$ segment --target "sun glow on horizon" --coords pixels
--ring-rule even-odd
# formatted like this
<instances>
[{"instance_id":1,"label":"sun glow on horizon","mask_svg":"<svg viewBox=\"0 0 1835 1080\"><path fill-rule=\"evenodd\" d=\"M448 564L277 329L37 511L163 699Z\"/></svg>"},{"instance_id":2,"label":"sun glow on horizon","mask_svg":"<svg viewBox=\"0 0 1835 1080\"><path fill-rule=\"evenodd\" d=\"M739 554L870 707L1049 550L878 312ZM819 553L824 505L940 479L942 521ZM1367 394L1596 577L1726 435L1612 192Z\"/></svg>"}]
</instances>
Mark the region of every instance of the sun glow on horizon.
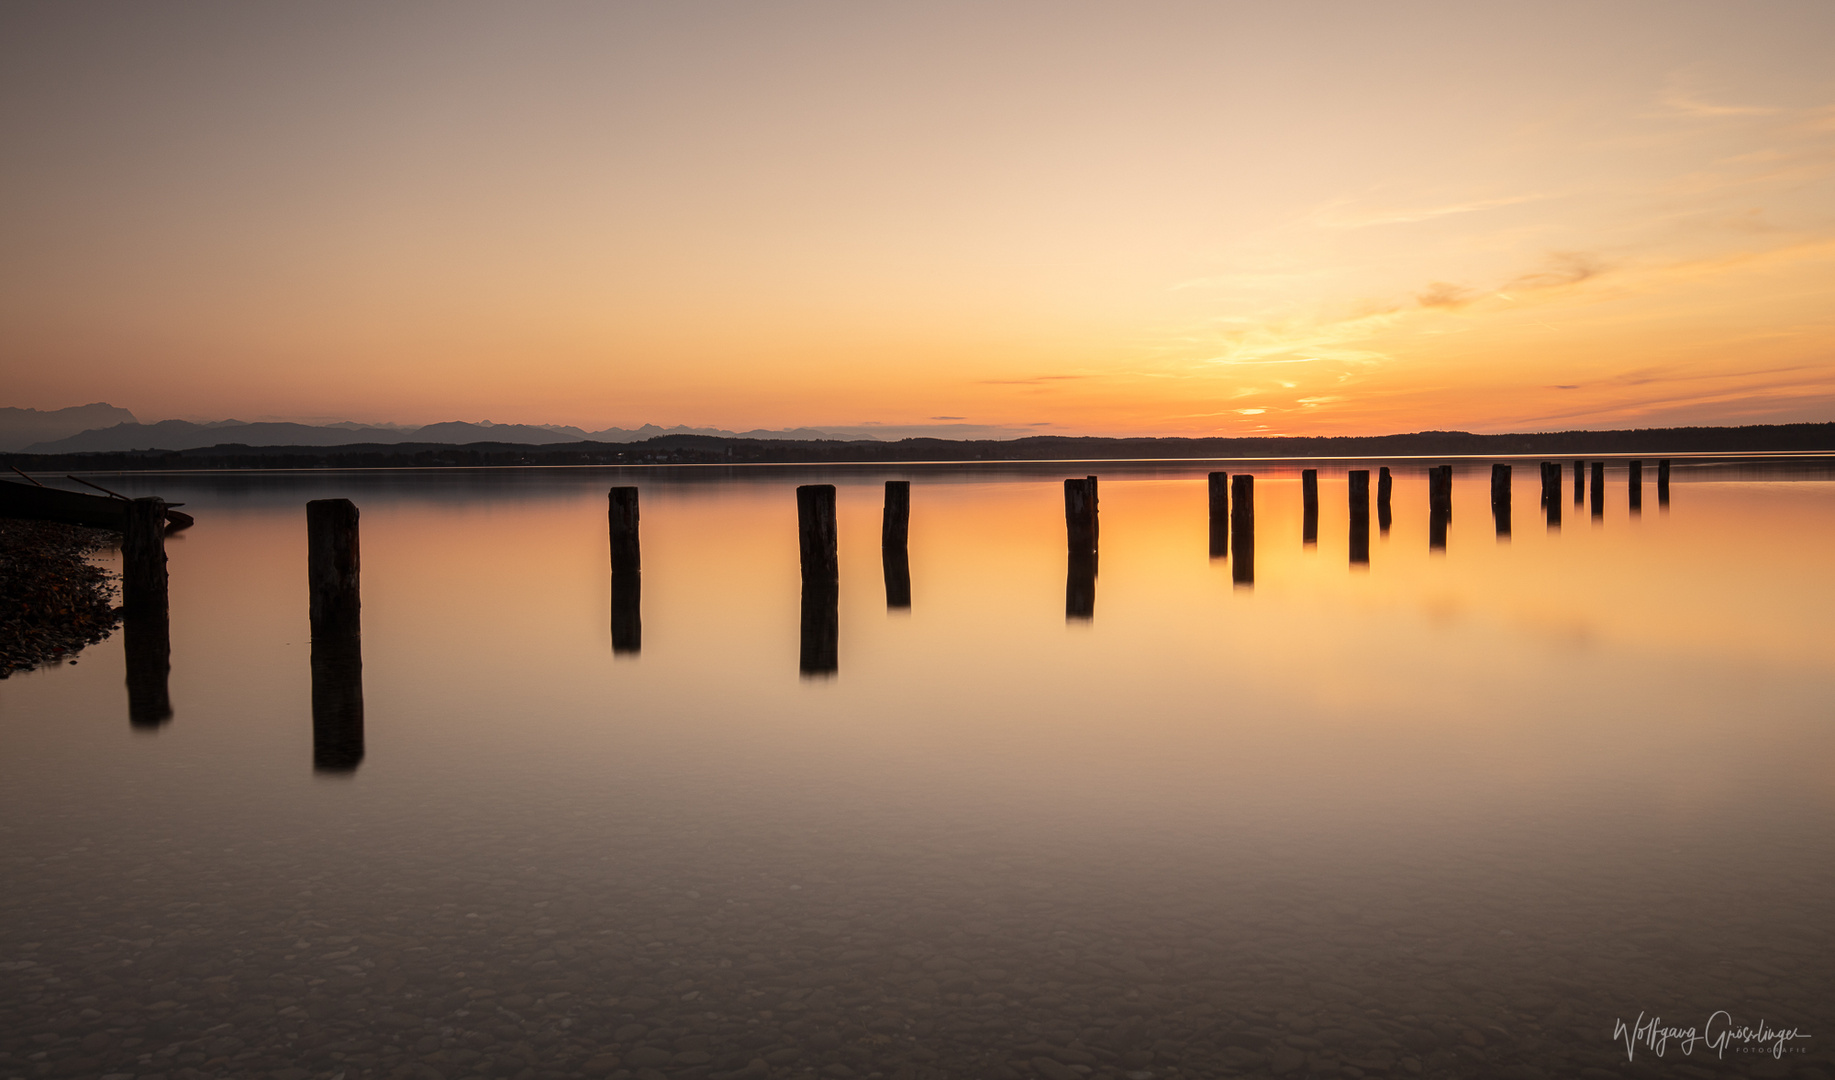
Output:
<instances>
[{"instance_id":1,"label":"sun glow on horizon","mask_svg":"<svg viewBox=\"0 0 1835 1080\"><path fill-rule=\"evenodd\" d=\"M1531 27L1507 13L1433 2L1391 12L1345 6L1328 22L1282 7L933 6L893 12L824 4L515 10L479 4L173 12L122 7L96 19L57 5L13 5L0 14L1 168L0 347L9 404L53 408L104 398L144 417L316 416L421 423L467 416L588 428L679 423L728 429L945 424L1077 434L1353 434L1438 429L1486 431L1835 420L1835 80L1820 56L1835 10L1811 5L1757 15L1704 4L1556 5Z\"/></svg>"}]
</instances>

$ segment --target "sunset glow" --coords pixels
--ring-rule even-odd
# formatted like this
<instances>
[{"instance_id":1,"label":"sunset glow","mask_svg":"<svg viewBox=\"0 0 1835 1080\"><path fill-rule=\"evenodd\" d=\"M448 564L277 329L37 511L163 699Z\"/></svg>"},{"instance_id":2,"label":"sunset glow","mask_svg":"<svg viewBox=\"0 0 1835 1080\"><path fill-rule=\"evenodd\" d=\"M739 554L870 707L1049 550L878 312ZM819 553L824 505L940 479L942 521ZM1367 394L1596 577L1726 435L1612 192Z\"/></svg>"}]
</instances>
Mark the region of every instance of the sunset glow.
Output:
<instances>
[{"instance_id":1,"label":"sunset glow","mask_svg":"<svg viewBox=\"0 0 1835 1080\"><path fill-rule=\"evenodd\" d=\"M1434 429L1497 431L1835 420L1835 9L1827 5L1560 4L1523 8L1432 5L575 5L25 6L0 11L0 216L0 360L10 405L50 409L105 399L143 417L324 419L752 427L956 422L1066 434L1355 434Z\"/></svg>"}]
</instances>

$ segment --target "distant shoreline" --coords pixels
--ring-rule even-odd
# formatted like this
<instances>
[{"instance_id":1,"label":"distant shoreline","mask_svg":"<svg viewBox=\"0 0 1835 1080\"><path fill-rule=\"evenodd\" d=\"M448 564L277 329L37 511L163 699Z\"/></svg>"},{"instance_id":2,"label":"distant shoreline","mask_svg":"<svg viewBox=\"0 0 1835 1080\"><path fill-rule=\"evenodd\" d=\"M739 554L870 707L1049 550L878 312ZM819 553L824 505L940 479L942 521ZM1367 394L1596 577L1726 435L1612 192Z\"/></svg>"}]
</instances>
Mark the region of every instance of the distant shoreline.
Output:
<instances>
[{"instance_id":1,"label":"distant shoreline","mask_svg":"<svg viewBox=\"0 0 1835 1080\"><path fill-rule=\"evenodd\" d=\"M1120 438L1037 436L1011 440L961 441L921 438L894 441L772 440L680 434L659 436L639 443L577 443L536 445L486 442L466 444L409 443L330 446L252 446L232 444L184 450L149 450L45 454L3 453L0 462L27 471L107 471L111 472L552 466L719 465L900 465L1062 461L1315 460L1504 457L1584 458L1768 454L1791 455L1835 451L1835 423L1733 427L1697 427L1484 435L1458 431L1371 436L1202 438Z\"/></svg>"}]
</instances>

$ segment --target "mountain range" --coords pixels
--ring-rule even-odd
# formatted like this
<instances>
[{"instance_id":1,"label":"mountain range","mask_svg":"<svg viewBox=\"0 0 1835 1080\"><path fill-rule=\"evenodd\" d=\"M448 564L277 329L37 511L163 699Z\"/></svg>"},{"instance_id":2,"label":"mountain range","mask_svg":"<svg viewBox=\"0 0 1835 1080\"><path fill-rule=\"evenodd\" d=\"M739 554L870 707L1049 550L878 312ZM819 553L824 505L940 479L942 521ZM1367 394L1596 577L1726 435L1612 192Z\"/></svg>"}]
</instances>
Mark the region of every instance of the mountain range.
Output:
<instances>
[{"instance_id":1,"label":"mountain range","mask_svg":"<svg viewBox=\"0 0 1835 1080\"><path fill-rule=\"evenodd\" d=\"M923 437L966 439L1009 439L1035 433L1031 430L959 423L901 426L871 424L821 429L807 428L744 431L647 424L631 429L613 427L593 432L574 426L450 421L420 426L366 425L348 421L320 424L228 420L208 422L176 420L140 423L129 410L100 403L51 411L0 407L0 450L39 453L117 452L149 449L178 451L233 444L253 446L323 446L418 443L462 444L488 442L542 445L582 442L629 443L664 435L689 434L719 437L788 440L877 440Z\"/></svg>"}]
</instances>

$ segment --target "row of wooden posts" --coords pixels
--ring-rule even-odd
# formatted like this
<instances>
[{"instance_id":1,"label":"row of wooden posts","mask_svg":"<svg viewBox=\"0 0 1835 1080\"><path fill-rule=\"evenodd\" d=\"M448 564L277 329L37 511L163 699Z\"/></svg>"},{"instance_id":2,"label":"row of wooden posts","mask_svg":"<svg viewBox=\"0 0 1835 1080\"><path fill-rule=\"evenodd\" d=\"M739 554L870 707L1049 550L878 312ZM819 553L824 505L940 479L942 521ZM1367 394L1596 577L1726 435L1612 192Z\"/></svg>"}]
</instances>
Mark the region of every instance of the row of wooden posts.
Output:
<instances>
[{"instance_id":1,"label":"row of wooden posts","mask_svg":"<svg viewBox=\"0 0 1835 1080\"><path fill-rule=\"evenodd\" d=\"M353 771L364 755L358 509L346 498L307 503L309 600L315 768L332 772ZM137 727L156 727L170 719L170 644L164 501L142 497L131 505L123 544L124 631L130 720ZM800 669L807 675L830 675L838 669L838 536L834 485L803 485L796 489L802 583ZM641 556L638 488L612 487L608 499L613 650L625 654L641 651ZM1100 534L1098 477L1092 475L1063 481L1067 547L1066 616L1071 619L1093 618ZM1247 586L1254 582L1255 512L1253 475L1213 472L1208 475L1209 551L1213 558L1231 556L1231 580ZM910 608L911 594L909 554L910 482L887 480L880 538L888 608ZM1348 472L1350 562L1357 566L1369 563L1370 471ZM1452 467L1439 465L1429 470L1430 548L1444 548L1452 511ZM1573 502L1580 506L1590 489L1593 517L1604 514L1604 462L1574 461ZM1499 463L1492 468L1491 505L1500 535L1509 534L1511 509L1511 465ZM1541 462L1541 503L1551 527L1561 522L1563 466ZM1302 471L1303 543L1316 543L1318 510L1317 470ZM1392 473L1387 467L1378 469L1375 515L1385 534L1391 525ZM1629 462L1629 505L1635 512L1642 506L1642 461ZM1669 504L1670 460L1657 465L1658 502Z\"/></svg>"}]
</instances>

